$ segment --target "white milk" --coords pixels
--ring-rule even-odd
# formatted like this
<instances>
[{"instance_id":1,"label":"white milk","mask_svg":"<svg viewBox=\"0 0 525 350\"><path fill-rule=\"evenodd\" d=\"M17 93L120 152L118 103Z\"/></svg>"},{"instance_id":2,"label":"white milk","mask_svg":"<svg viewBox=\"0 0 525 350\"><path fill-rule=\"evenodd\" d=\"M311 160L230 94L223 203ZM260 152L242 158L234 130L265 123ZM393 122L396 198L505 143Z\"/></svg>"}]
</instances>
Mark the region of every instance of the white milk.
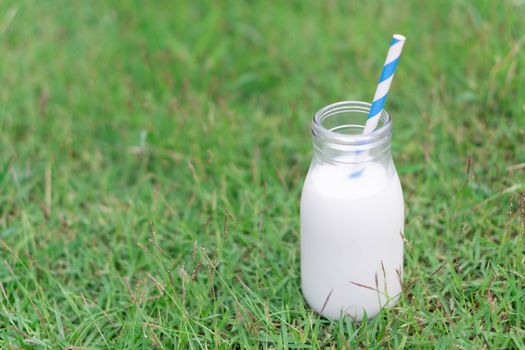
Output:
<instances>
[{"instance_id":1,"label":"white milk","mask_svg":"<svg viewBox=\"0 0 525 350\"><path fill-rule=\"evenodd\" d=\"M391 162L381 163L368 163L360 176L351 176L357 169L314 160L304 184L301 199L301 267L302 291L307 302L315 311L329 318L337 319L344 314L358 320L362 320L365 310L368 318L375 316L382 306L394 304L401 290L399 278L402 272L403 260L403 240L401 235L404 221L404 208L402 192L399 180Z\"/></svg>"}]
</instances>

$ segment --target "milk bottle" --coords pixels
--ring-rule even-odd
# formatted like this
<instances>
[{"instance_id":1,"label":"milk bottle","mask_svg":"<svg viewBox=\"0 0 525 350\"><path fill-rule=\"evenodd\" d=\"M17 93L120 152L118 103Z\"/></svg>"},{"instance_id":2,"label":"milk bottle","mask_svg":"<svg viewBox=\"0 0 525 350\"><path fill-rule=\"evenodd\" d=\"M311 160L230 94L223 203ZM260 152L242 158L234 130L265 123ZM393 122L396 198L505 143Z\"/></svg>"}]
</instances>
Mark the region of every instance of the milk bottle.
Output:
<instances>
[{"instance_id":1,"label":"milk bottle","mask_svg":"<svg viewBox=\"0 0 525 350\"><path fill-rule=\"evenodd\" d=\"M394 304L401 291L400 281L403 267L403 247L404 205L402 191L390 151L392 128L392 122L387 112L382 112L380 124L376 130L366 136L361 134L371 104L349 101L329 105L315 115L312 125L314 156L303 187L301 198L301 280L303 294L309 305L317 312L329 318L337 319L343 316L361 320L366 314L368 318L375 316L381 308Z\"/></svg>"}]
</instances>

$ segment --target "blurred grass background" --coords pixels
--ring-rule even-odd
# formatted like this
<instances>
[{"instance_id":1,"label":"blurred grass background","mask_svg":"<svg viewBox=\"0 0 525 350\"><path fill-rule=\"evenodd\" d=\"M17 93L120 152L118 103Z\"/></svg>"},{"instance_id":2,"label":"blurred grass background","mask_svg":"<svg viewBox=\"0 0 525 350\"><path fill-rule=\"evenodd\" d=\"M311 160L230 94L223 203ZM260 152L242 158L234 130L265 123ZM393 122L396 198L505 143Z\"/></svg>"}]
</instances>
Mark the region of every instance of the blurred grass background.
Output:
<instances>
[{"instance_id":1,"label":"blurred grass background","mask_svg":"<svg viewBox=\"0 0 525 350\"><path fill-rule=\"evenodd\" d=\"M525 201L525 1L420 1L416 2L260 1L185 2L181 1L0 1L0 254L0 346L7 348L239 348L440 348L481 349L524 348L525 261L524 257ZM305 304L300 291L298 206L300 190L311 158L310 120L316 110L337 100L371 100L391 35L398 31L408 38L387 107L394 119L394 156L404 189L406 208L405 293L396 307L358 325L349 320L331 322L314 314Z\"/></svg>"}]
</instances>

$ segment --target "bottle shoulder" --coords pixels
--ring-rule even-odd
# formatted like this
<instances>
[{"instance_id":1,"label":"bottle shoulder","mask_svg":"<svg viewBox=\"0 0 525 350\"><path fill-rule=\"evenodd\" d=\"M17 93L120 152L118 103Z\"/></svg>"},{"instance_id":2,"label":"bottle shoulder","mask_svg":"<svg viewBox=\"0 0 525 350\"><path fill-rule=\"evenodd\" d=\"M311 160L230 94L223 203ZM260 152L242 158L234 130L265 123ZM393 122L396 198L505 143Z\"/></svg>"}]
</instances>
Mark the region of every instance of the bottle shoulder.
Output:
<instances>
[{"instance_id":1,"label":"bottle shoulder","mask_svg":"<svg viewBox=\"0 0 525 350\"><path fill-rule=\"evenodd\" d=\"M385 164L366 164L362 165L358 164L349 166L340 166L328 164L321 164L314 161L311 165L307 174L303 187L302 196L307 196L311 193L315 193L337 198L350 198L348 199L367 197L384 192L398 193L402 196L402 191L398 175L392 162Z\"/></svg>"}]
</instances>

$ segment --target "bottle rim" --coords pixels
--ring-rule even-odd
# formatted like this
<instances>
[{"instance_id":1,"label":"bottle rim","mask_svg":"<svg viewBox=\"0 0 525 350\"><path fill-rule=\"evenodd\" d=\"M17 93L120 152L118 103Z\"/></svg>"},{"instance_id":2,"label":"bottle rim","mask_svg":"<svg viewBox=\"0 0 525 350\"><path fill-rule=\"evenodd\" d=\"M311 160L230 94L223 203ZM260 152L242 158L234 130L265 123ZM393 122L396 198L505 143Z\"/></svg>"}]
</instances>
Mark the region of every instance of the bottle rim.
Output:
<instances>
[{"instance_id":1,"label":"bottle rim","mask_svg":"<svg viewBox=\"0 0 525 350\"><path fill-rule=\"evenodd\" d=\"M326 106L322 108L314 115L312 123L312 133L314 137L319 137L331 143L352 146L356 146L376 143L391 135L392 127L392 121L390 115L386 110L382 110L380 114L380 126L370 133L365 135L363 134L346 134L339 132L333 130L336 128L328 129L323 125L323 121L332 116L344 113L363 113L368 114L371 107L371 103L360 101L341 101ZM356 127L364 128L364 125L349 125Z\"/></svg>"}]
</instances>

